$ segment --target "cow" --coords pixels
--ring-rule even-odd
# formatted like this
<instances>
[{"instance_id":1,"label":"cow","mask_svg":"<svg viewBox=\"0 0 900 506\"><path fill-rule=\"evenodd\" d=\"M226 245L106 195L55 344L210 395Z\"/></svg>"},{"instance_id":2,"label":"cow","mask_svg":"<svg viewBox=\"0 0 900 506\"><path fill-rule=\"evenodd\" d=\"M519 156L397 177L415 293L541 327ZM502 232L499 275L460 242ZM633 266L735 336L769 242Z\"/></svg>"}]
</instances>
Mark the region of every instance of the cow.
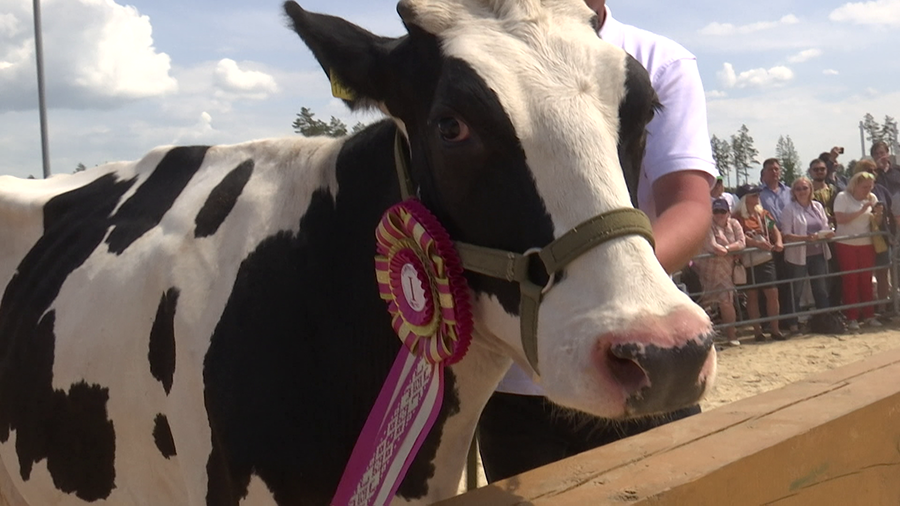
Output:
<instances>
[{"instance_id":1,"label":"cow","mask_svg":"<svg viewBox=\"0 0 900 506\"><path fill-rule=\"evenodd\" d=\"M375 280L375 229L385 211L402 200L397 161L407 162L413 194L458 243L520 254L549 245L594 217L631 207L647 124L657 104L646 73L631 57L595 37L596 16L579 0L401 0L397 9L409 33L399 38L378 37L342 19L305 11L291 0L283 5L289 21L352 108L379 108L387 117L344 139L286 137L225 146L160 147L135 162L119 162L39 181L0 177L0 491L8 504L63 505L99 502L121 505L329 505L362 426L401 345ZM454 495L480 411L513 360L527 370L559 405L610 419L651 415L698 402L715 377L711 322L667 277L645 236L628 234L598 242L551 273L533 261L528 270L537 286L552 285L538 306L533 357L522 340L521 292L516 282L466 270L475 333L465 358L446 368L442 409L397 490L394 503L425 504Z\"/></svg>"}]
</instances>

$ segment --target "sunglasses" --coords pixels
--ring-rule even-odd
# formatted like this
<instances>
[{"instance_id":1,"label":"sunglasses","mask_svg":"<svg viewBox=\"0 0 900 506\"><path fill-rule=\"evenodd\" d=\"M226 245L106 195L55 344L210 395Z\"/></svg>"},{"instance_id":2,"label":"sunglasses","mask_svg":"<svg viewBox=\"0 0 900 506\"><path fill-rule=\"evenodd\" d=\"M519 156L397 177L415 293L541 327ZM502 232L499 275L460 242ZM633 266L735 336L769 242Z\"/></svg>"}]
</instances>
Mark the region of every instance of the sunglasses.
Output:
<instances>
[{"instance_id":1,"label":"sunglasses","mask_svg":"<svg viewBox=\"0 0 900 506\"><path fill-rule=\"evenodd\" d=\"M714 209L716 210L713 210L713 214L726 214L729 212L726 210L718 209Z\"/></svg>"}]
</instances>

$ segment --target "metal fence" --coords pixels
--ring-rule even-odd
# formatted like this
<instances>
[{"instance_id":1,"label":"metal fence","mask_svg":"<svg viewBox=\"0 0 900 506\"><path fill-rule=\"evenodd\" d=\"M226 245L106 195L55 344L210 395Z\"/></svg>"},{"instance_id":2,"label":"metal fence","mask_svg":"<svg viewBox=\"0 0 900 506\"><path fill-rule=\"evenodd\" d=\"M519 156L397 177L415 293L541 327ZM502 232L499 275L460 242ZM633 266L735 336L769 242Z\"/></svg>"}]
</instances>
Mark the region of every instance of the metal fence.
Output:
<instances>
[{"instance_id":1,"label":"metal fence","mask_svg":"<svg viewBox=\"0 0 900 506\"><path fill-rule=\"evenodd\" d=\"M718 330L733 326L740 327L796 317L802 319L818 314L838 311L853 308L884 305L890 308L893 315L900 315L900 297L898 297L898 277L900 273L900 250L897 243L897 239L886 232L873 232L852 236L837 236L827 239L820 239L815 241L786 243L784 249L821 242L827 248L830 244L841 240L879 236L883 236L888 247L889 268L888 275L890 286L887 297L879 299L873 282L873 300L869 302L833 305L827 308L817 308L804 303L805 297L801 298L800 307L786 313L783 308L779 315L767 315L754 319L744 318L741 301L748 290L759 290L773 286L786 285L793 301L795 282L803 280L804 290L809 293L809 280L822 278L833 279L844 274L863 272L874 272L887 267L878 265L868 268L849 271L832 270L832 264L826 262L827 271L824 275L807 276L800 278L780 278L773 282L755 283L751 267L746 267L748 284L736 285L733 296L736 315L736 322L727 324L719 322L714 326ZM699 290L686 287L687 273L683 271L675 276L675 280L689 296L696 301L700 302L704 294L713 294L733 289L704 290L701 286ZM749 247L742 250L728 253L730 257L741 257L748 252L761 251L757 248ZM714 253L694 256L693 261L714 257ZM716 308L705 308L715 316ZM838 289L833 282L829 284L831 290ZM765 304L759 304L761 312L765 312Z\"/></svg>"}]
</instances>

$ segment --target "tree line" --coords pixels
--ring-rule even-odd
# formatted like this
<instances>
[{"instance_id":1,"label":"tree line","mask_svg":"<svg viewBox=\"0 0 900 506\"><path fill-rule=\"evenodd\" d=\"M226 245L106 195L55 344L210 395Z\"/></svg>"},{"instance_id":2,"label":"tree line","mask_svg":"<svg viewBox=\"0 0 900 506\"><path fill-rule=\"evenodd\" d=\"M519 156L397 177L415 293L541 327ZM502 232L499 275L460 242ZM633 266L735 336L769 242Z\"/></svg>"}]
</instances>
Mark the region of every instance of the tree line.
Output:
<instances>
[{"instance_id":1,"label":"tree line","mask_svg":"<svg viewBox=\"0 0 900 506\"><path fill-rule=\"evenodd\" d=\"M348 134L348 126L333 115L328 123L315 118L315 114L308 107L301 107L301 111L291 125L295 132L308 137L313 136L318 136L341 137ZM358 121L352 128L349 133L355 133L363 129L366 125Z\"/></svg>"},{"instance_id":2,"label":"tree line","mask_svg":"<svg viewBox=\"0 0 900 506\"><path fill-rule=\"evenodd\" d=\"M740 130L726 139L713 135L710 140L714 162L718 170L726 181L735 181L736 185L758 181L757 168L761 163L758 159L759 153L754 144L754 140L746 124L742 124ZM306 136L322 136L339 137L362 130L366 125L358 121L351 130L339 119L332 116L329 122L318 120L309 108L303 106L292 124L294 132ZM802 162L790 135L781 135L776 143L774 157L778 159L782 168L782 180L789 183L805 173L805 166ZM898 149L898 124L892 117L886 115L883 124L879 124L872 115L867 113L861 122L870 144L883 140L891 147L892 152Z\"/></svg>"},{"instance_id":3,"label":"tree line","mask_svg":"<svg viewBox=\"0 0 900 506\"><path fill-rule=\"evenodd\" d=\"M726 181L734 180L737 186L759 180L754 171L751 177L751 167L760 165L758 150L754 147L754 141L746 124L742 124L737 133L726 139L713 135L710 140L714 162L718 170ZM879 141L886 142L892 153L896 153L900 147L898 143L898 126L895 119L886 115L883 124L879 124L871 114L867 113L861 122L863 130L870 145ZM796 178L804 174L805 170L790 135L779 136L775 149L775 156L782 166L782 180L787 183L793 182Z\"/></svg>"}]
</instances>

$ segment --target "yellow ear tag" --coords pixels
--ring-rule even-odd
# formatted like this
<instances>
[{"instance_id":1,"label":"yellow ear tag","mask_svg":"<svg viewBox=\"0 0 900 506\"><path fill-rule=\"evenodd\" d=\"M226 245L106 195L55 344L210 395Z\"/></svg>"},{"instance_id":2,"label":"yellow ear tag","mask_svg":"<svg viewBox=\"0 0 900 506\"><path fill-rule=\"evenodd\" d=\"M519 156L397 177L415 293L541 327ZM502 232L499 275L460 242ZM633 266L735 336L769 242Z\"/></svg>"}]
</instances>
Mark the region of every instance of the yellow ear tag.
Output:
<instances>
[{"instance_id":1,"label":"yellow ear tag","mask_svg":"<svg viewBox=\"0 0 900 506\"><path fill-rule=\"evenodd\" d=\"M332 93L334 97L346 100L351 101L356 99L356 94L342 83L333 70L330 74Z\"/></svg>"}]
</instances>

